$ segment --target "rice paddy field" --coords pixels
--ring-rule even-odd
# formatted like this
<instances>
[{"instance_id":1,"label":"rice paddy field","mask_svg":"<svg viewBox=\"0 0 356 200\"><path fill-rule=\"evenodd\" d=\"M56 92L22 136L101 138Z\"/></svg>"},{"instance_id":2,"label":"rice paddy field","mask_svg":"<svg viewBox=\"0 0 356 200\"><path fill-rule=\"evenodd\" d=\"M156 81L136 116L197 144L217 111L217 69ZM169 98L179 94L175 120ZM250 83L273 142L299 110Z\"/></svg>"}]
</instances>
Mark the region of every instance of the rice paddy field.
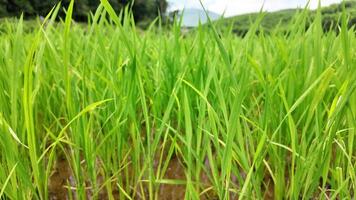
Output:
<instances>
[{"instance_id":1,"label":"rice paddy field","mask_svg":"<svg viewBox=\"0 0 356 200\"><path fill-rule=\"evenodd\" d=\"M22 18L14 22L1 22L0 50L0 199L146 199L151 200L172 199L356 199L356 92L356 45L355 30L347 28L348 17L344 11L340 17L339 32L322 32L320 11L311 26L305 29L309 11L305 10L295 15L286 32L275 31L266 35L258 29L263 13L258 18L245 37L238 37L230 31L221 31L212 22L183 35L177 20L170 28L162 27L159 18L146 30L137 29L128 8L119 15L103 0L96 13L92 15L88 24L77 24L71 20L73 1L67 10L67 17L59 22L56 16L60 6L55 7L40 26L31 31L25 31L26 26Z\"/></svg>"}]
</instances>

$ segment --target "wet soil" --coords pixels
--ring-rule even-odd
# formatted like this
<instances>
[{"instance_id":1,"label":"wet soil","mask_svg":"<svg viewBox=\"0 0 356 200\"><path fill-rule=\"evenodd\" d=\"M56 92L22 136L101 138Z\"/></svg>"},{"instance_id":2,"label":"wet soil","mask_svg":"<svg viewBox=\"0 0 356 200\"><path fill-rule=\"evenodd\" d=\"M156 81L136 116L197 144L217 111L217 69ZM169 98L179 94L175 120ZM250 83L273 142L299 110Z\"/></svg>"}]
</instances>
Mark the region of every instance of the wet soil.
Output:
<instances>
[{"instance_id":1,"label":"wet soil","mask_svg":"<svg viewBox=\"0 0 356 200\"><path fill-rule=\"evenodd\" d=\"M49 200L65 200L70 199L69 196L73 197L73 199L80 199L75 197L75 186L73 174L69 164L64 156L58 156L56 161L48 183L49 195ZM161 200L181 200L185 198L186 188L184 184L160 184L157 189L158 199ZM185 168L182 162L178 157L175 156L171 158L163 179L168 180L172 180L185 181L186 179ZM104 200L110 199L106 187L102 187L96 197L97 198L93 198L93 194L90 188L90 183L88 182L87 184L86 199L97 199ZM200 192L212 186L208 177L203 171L200 176L201 187L200 188ZM148 199L148 192L147 188L137 189L136 194L128 194L135 197L132 199ZM264 199L273 199L273 192L274 190L272 181L267 181L268 184L265 187L266 190ZM113 181L110 195L111 199L120 199L119 190L117 186L117 182ZM213 200L218 199L217 195L212 191L208 191L200 196L200 199L205 200ZM99 185L103 185L105 181L102 175L98 174L97 180ZM231 194L231 199L237 199L236 194ZM132 176L134 172L129 172L128 176ZM207 161L204 165L208 165ZM124 177L124 173L120 175ZM269 180L269 177L265 178Z\"/></svg>"},{"instance_id":2,"label":"wet soil","mask_svg":"<svg viewBox=\"0 0 356 200\"><path fill-rule=\"evenodd\" d=\"M48 183L49 197L50 200L64 200L69 199L69 193L72 192L71 196L75 198L75 192L73 188L75 188L73 181L73 174L69 164L65 158L65 156L59 156L56 161ZM160 200L180 200L184 199L185 195L185 185L181 184L160 184L157 194L158 194ZM174 180L185 181L186 179L185 169L181 161L177 158L172 158L168 166L163 178L166 180ZM105 188L98 193L97 198L105 200L110 198ZM201 199L205 200L209 200L216 199L216 197L210 193L207 193L203 195L202 194ZM210 186L207 176L202 173L201 180L206 187ZM119 189L112 189L112 193L111 197L115 199L119 199ZM140 194L143 192L137 192L134 199L147 199L147 194ZM87 199L92 199L92 193L88 190L87 195ZM102 176L98 176L98 182L103 183L104 181ZM117 188L114 183L112 188ZM147 192L147 189L144 189L144 192ZM72 190L68 189L72 187Z\"/></svg>"},{"instance_id":3,"label":"wet soil","mask_svg":"<svg viewBox=\"0 0 356 200\"><path fill-rule=\"evenodd\" d=\"M49 198L51 200L64 200L68 198L68 191L67 187L69 182L72 175L70 167L64 155L60 155L57 159L53 170L50 176L48 184Z\"/></svg>"}]
</instances>

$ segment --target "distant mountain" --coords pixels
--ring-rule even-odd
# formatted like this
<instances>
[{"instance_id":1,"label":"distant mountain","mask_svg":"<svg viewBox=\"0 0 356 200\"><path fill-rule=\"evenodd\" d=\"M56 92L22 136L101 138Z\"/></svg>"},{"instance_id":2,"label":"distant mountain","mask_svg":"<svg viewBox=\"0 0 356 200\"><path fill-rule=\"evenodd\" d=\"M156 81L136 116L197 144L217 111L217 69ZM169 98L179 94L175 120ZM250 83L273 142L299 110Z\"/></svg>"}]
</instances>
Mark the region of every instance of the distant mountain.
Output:
<instances>
[{"instance_id":1,"label":"distant mountain","mask_svg":"<svg viewBox=\"0 0 356 200\"><path fill-rule=\"evenodd\" d=\"M187 9L180 11L176 11L177 16L178 18L182 17L182 26L187 27L195 27L199 25L199 20L201 24L202 24L206 23L208 20L206 13L202 9L198 9L190 8L191 9ZM216 20L220 18L221 17L220 15L213 12L207 11L207 13L210 19L212 20Z\"/></svg>"}]
</instances>

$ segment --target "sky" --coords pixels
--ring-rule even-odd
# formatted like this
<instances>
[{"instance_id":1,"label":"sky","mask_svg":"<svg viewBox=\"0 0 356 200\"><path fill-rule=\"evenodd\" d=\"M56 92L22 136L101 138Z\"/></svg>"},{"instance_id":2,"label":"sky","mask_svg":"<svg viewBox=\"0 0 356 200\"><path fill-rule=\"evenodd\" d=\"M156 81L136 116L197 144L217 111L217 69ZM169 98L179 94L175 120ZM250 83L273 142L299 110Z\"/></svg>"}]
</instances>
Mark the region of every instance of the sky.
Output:
<instances>
[{"instance_id":1,"label":"sky","mask_svg":"<svg viewBox=\"0 0 356 200\"><path fill-rule=\"evenodd\" d=\"M291 8L304 7L309 0L202 0L203 4L208 10L224 16L232 16L247 13L256 12L260 10L263 4L264 10L269 11L274 11L278 10ZM184 8L202 8L198 0L168 0L169 4L169 9L170 11L179 9L180 10ZM341 2L341 0L320 0L323 7L324 6ZM317 8L318 4L318 0L310 0L310 8L313 9Z\"/></svg>"}]
</instances>

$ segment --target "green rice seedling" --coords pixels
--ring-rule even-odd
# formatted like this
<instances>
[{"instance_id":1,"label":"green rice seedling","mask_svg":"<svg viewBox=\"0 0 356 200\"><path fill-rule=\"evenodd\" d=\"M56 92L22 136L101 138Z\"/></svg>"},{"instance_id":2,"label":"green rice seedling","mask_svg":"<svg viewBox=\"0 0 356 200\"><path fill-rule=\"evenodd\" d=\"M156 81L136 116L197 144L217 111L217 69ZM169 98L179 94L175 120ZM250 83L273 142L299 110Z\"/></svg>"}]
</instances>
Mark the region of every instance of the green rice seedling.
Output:
<instances>
[{"instance_id":1,"label":"green rice seedling","mask_svg":"<svg viewBox=\"0 0 356 200\"><path fill-rule=\"evenodd\" d=\"M317 11L310 27L306 28L309 12L306 8L296 14L288 27L267 32L260 26L265 15L262 11L244 38L236 36L232 27L220 29L213 21L183 34L180 19L165 27L158 18L145 31L136 27L129 7L117 14L106 0L102 0L96 12L90 15L87 25L72 21L73 0L66 9L66 17L60 20L57 15L61 6L54 7L43 23L35 22L36 31L26 31L27 22L22 17L15 21L1 21L0 57L0 198L5 199L185 199L354 199L356 192L356 141L355 137L356 117L356 75L355 30L347 28L349 15L344 11L340 17L339 32L324 32L321 25L321 13Z\"/></svg>"}]
</instances>

